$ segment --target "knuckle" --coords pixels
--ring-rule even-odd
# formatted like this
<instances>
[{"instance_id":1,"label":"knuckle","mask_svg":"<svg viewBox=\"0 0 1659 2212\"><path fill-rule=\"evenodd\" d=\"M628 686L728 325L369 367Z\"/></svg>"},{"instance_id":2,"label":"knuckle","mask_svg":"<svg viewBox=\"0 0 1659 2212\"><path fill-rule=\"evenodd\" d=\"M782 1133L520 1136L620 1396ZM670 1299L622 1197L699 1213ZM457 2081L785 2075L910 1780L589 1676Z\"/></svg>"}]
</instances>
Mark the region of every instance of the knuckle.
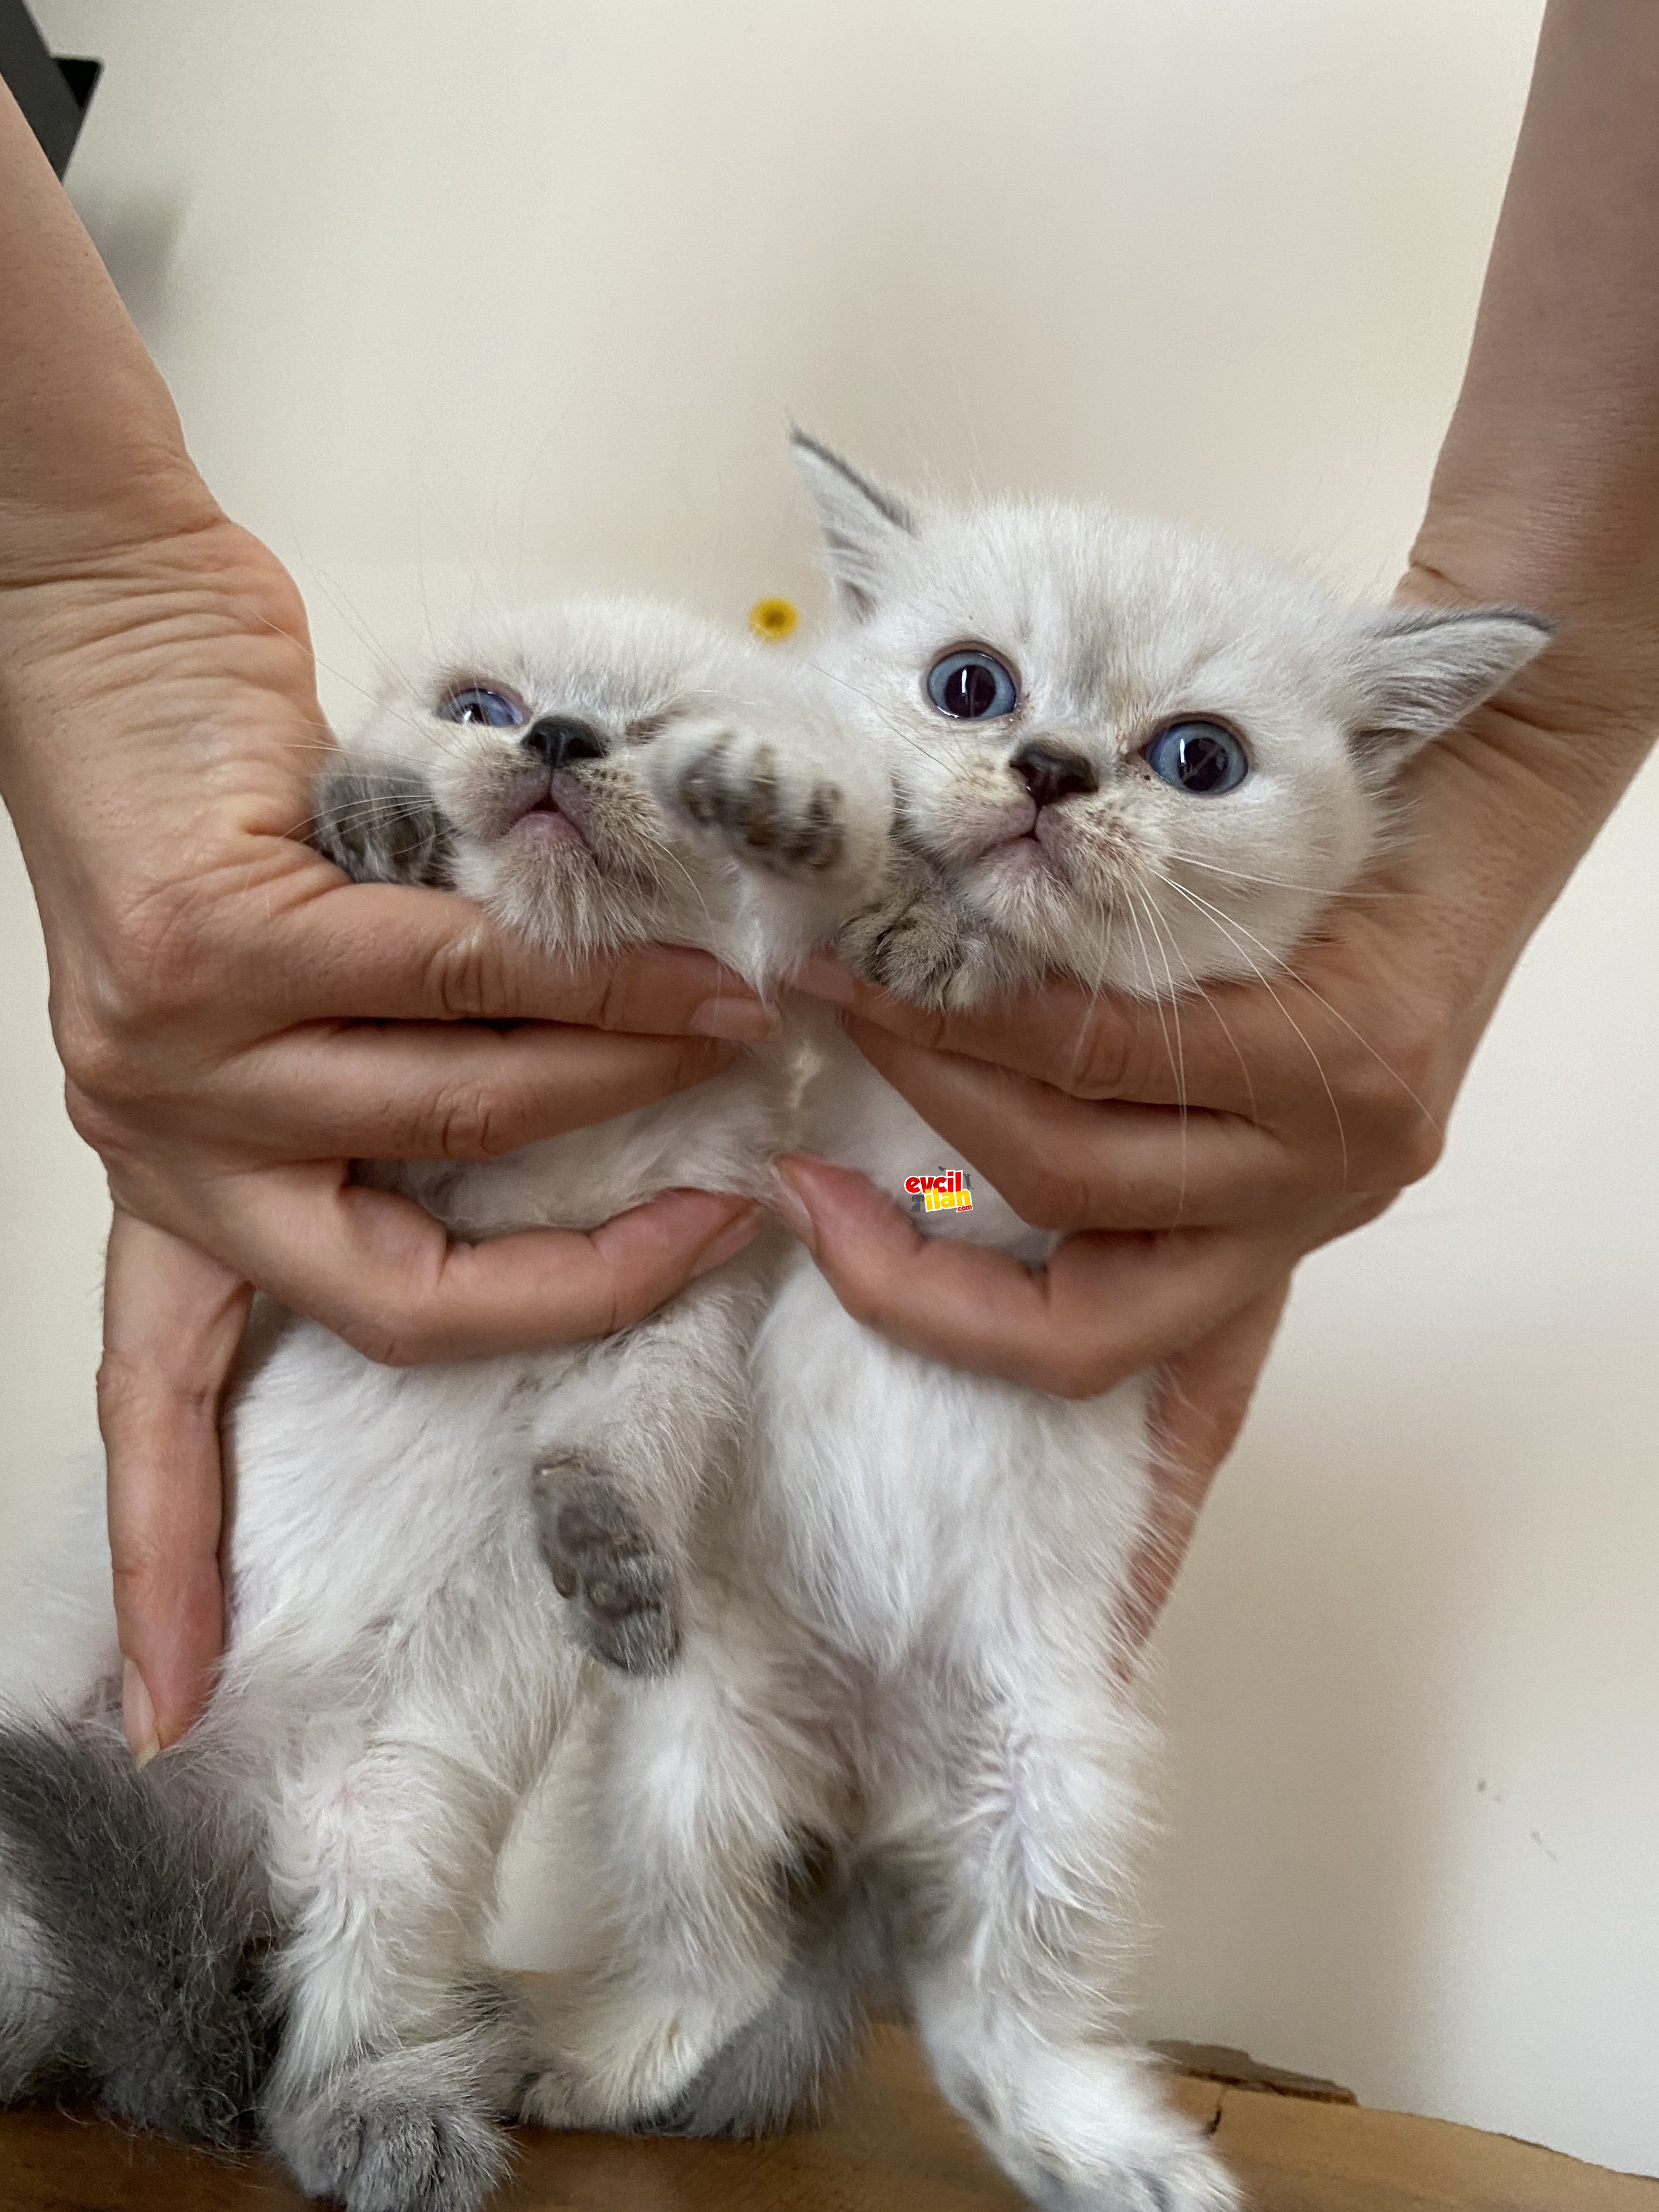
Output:
<instances>
[{"instance_id":1,"label":"knuckle","mask_svg":"<svg viewBox=\"0 0 1659 2212\"><path fill-rule=\"evenodd\" d=\"M136 1540L130 1534L124 1542L121 1556L112 1560L112 1579L118 1613L142 1612L153 1589L165 1578L165 1561L157 1548Z\"/></svg>"},{"instance_id":2,"label":"knuckle","mask_svg":"<svg viewBox=\"0 0 1659 2212\"><path fill-rule=\"evenodd\" d=\"M204 925L200 908L183 896L156 894L132 909L105 919L95 959L87 962L52 993L51 1012L58 1049L71 1081L89 1097L118 1103L142 1103L156 1095L157 1043L167 1035L218 1019L225 1007L246 998L247 978L231 988L225 969L230 948Z\"/></svg>"},{"instance_id":3,"label":"knuckle","mask_svg":"<svg viewBox=\"0 0 1659 2212\"><path fill-rule=\"evenodd\" d=\"M1364 1052L1356 1046L1346 1071L1341 1092L1352 1102L1367 1136L1367 1148L1381 1168L1401 1184L1419 1179L1430 1171L1442 1156L1444 1139L1430 1103L1438 1097L1437 1040L1416 1024L1395 1025L1373 1035Z\"/></svg>"},{"instance_id":4,"label":"knuckle","mask_svg":"<svg viewBox=\"0 0 1659 2212\"><path fill-rule=\"evenodd\" d=\"M1096 1200L1087 1176L1029 1157L1018 1162L1011 1175L999 1176L996 1186L1021 1218L1034 1228L1054 1232L1071 1232L1091 1226Z\"/></svg>"},{"instance_id":5,"label":"knuckle","mask_svg":"<svg viewBox=\"0 0 1659 2212\"><path fill-rule=\"evenodd\" d=\"M497 1094L483 1080L471 1079L451 1084L436 1097L431 1115L432 1139L438 1158L451 1160L489 1160L515 1148L515 1131L509 1126L512 1119Z\"/></svg>"},{"instance_id":6,"label":"knuckle","mask_svg":"<svg viewBox=\"0 0 1659 2212\"><path fill-rule=\"evenodd\" d=\"M1057 1072L1053 1079L1075 1097L1098 1099L1115 1097L1123 1091L1132 1062L1133 1042L1120 1015L1099 1008L1090 1012L1069 1065Z\"/></svg>"},{"instance_id":7,"label":"knuckle","mask_svg":"<svg viewBox=\"0 0 1659 2212\"><path fill-rule=\"evenodd\" d=\"M1418 1182L1431 1172L1443 1157L1445 1146L1445 1133L1424 1110L1413 1107L1396 1132L1392 1149L1392 1163L1401 1187Z\"/></svg>"},{"instance_id":8,"label":"knuckle","mask_svg":"<svg viewBox=\"0 0 1659 2212\"><path fill-rule=\"evenodd\" d=\"M153 1386L144 1371L132 1361L106 1350L98 1367L95 1381L95 1397L100 1429L107 1443L112 1434L121 1435L134 1421L141 1418L153 1397Z\"/></svg>"},{"instance_id":9,"label":"knuckle","mask_svg":"<svg viewBox=\"0 0 1659 2212\"><path fill-rule=\"evenodd\" d=\"M628 1031L639 1027L638 978L633 961L623 957L611 963L597 981L597 988L589 988L589 979L584 976L573 1018L605 1031Z\"/></svg>"},{"instance_id":10,"label":"knuckle","mask_svg":"<svg viewBox=\"0 0 1659 2212\"><path fill-rule=\"evenodd\" d=\"M418 1327L411 1324L406 1316L393 1316L380 1313L354 1313L337 1316L331 1322L332 1329L353 1349L375 1364L397 1369L413 1367L434 1356Z\"/></svg>"},{"instance_id":11,"label":"knuckle","mask_svg":"<svg viewBox=\"0 0 1659 2212\"><path fill-rule=\"evenodd\" d=\"M65 1108L72 1127L83 1142L106 1161L120 1148L125 1131L106 1091L89 1086L66 1062Z\"/></svg>"},{"instance_id":12,"label":"knuckle","mask_svg":"<svg viewBox=\"0 0 1659 2212\"><path fill-rule=\"evenodd\" d=\"M840 1274L831 1278L831 1285L842 1308L853 1320L865 1327L880 1329L886 1317L884 1306L871 1282L861 1276Z\"/></svg>"},{"instance_id":13,"label":"knuckle","mask_svg":"<svg viewBox=\"0 0 1659 2212\"><path fill-rule=\"evenodd\" d=\"M118 1002L107 990L97 994L102 1004L90 1004L83 995L53 1005L53 1036L70 1085L71 1115L79 1109L90 1121L100 1107L115 1110L145 1103L155 1095L157 1085L149 1045L153 1033L131 1000ZM92 1143L98 1141L77 1120L76 1129Z\"/></svg>"},{"instance_id":14,"label":"knuckle","mask_svg":"<svg viewBox=\"0 0 1659 2212\"><path fill-rule=\"evenodd\" d=\"M1395 1202L1399 1194L1397 1191L1369 1194L1354 1201L1339 1227L1337 1234L1345 1234L1368 1225L1389 1211Z\"/></svg>"},{"instance_id":15,"label":"knuckle","mask_svg":"<svg viewBox=\"0 0 1659 2212\"><path fill-rule=\"evenodd\" d=\"M222 996L224 932L208 927L208 908L188 884L155 891L120 916L102 976L103 1013L116 1026L149 1026L198 1012Z\"/></svg>"},{"instance_id":16,"label":"knuckle","mask_svg":"<svg viewBox=\"0 0 1659 2212\"><path fill-rule=\"evenodd\" d=\"M1060 1346L1048 1349L1040 1356L1041 1376L1038 1387L1059 1399L1074 1401L1097 1396L1108 1385L1104 1361L1097 1348L1084 1346Z\"/></svg>"},{"instance_id":17,"label":"knuckle","mask_svg":"<svg viewBox=\"0 0 1659 2212\"><path fill-rule=\"evenodd\" d=\"M460 1020L501 1017L508 1012L501 950L489 929L481 923L443 941L433 952L429 980L431 996L441 1018Z\"/></svg>"}]
</instances>

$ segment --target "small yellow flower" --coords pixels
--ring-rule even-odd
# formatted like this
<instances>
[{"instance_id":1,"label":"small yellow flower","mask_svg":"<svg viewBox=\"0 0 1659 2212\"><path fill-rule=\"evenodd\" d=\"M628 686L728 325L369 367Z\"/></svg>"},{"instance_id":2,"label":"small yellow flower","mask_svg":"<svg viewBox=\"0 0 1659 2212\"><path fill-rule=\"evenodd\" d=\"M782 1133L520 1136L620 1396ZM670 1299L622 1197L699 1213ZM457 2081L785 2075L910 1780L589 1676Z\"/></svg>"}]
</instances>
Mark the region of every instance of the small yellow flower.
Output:
<instances>
[{"instance_id":1,"label":"small yellow flower","mask_svg":"<svg viewBox=\"0 0 1659 2212\"><path fill-rule=\"evenodd\" d=\"M762 639L776 641L787 638L795 629L799 619L799 610L791 601L781 597L767 597L757 601L750 611L749 621L752 631Z\"/></svg>"}]
</instances>

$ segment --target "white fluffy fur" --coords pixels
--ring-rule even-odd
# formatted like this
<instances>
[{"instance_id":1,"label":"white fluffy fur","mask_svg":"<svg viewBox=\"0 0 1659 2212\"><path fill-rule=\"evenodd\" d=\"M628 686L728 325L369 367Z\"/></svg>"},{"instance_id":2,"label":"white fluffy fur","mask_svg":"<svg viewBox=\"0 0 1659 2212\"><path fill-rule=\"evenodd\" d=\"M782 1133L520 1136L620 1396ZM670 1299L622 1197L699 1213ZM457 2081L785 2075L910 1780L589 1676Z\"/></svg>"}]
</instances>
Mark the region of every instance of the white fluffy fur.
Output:
<instances>
[{"instance_id":1,"label":"white fluffy fur","mask_svg":"<svg viewBox=\"0 0 1659 2212\"><path fill-rule=\"evenodd\" d=\"M603 1896L591 1955L548 2025L557 2054L528 2107L544 2118L591 2125L666 2110L690 2126L724 2124L733 2032L759 2020L781 2052L816 2005L830 2057L842 1992L819 1952L808 1958L778 1878L807 1837L837 1870L848 1956L877 1939L947 2092L1018 2185L1055 2212L1216 2212L1236 2203L1231 2183L1117 2030L1114 1996L1129 1941L1146 1735L1119 1634L1128 1567L1146 1526L1150 1471L1145 1379L1074 1403L938 1365L878 1338L844 1313L804 1254L795 1256L756 1346L757 1444L745 1490L723 1503L718 1545L730 1598L665 1685L598 1684L605 1717L583 1746L588 1834L568 1833L583 1778L573 1748L562 1848L585 1850L585 1886ZM1393 769L1540 648L1547 629L1518 612L1448 619L1346 614L1316 587L1263 560L1174 528L1070 504L918 514L805 440L799 453L822 515L843 618L817 658L839 692L849 756L881 758L894 780L901 823L883 893L842 935L852 963L914 999L966 1006L1060 968L1093 985L1166 998L1209 977L1249 974L1286 952L1370 854ZM824 1061L808 1103L808 1142L898 1196L907 1173L972 1164L951 1153L836 1032L820 1030ZM1235 794L1199 799L1158 782L1141 755L1162 725L1193 715L1223 719L1248 744L1252 773ZM929 667L964 644L989 647L1021 679L1018 713L1000 723L951 722L927 699ZM927 1216L925 1225L1041 1260L1051 1246L976 1176L972 1213ZM1098 788L1038 811L1009 761L1034 738L1085 757Z\"/></svg>"},{"instance_id":2,"label":"white fluffy fur","mask_svg":"<svg viewBox=\"0 0 1659 2212\"><path fill-rule=\"evenodd\" d=\"M884 1962L915 2018L944 2087L1027 2193L1066 2212L1220 2212L1232 2186L1116 2032L1114 1986L1127 1941L1146 1736L1115 1628L1150 1485L1144 1381L1073 1403L934 1365L862 1329L799 1254L774 1285L763 1258L720 1270L641 1328L598 1346L410 1372L377 1368L317 1328L273 1311L252 1333L230 1420L232 1645L208 1726L242 1773L289 1939L280 1964L289 2014L268 2119L304 2185L354 2203L472 2204L501 2164L494 2116L514 2107L556 2124L623 2124L690 2105L710 2124L721 2069L760 2023L757 2067L810 2075ZM915 998L965 1005L1060 966L1091 983L1164 996L1285 951L1368 858L1393 766L1535 651L1543 633L1519 615L1435 623L1346 615L1299 579L1189 533L1067 505L919 516L804 443L843 605L819 681L669 611L599 602L518 621L391 701L353 749L358 767L423 778L452 829L454 880L544 945L596 950L660 936L709 947L764 984L838 925L854 963ZM963 1166L832 1030L811 1022L820 1064L800 1127L790 1038L691 1092L492 1164L377 1170L470 1237L538 1222L587 1226L672 1183L761 1192L771 1152L800 1136L893 1191L915 1170ZM626 1679L583 1659L540 1552L532 1474L569 1461L603 1466L671 1566L684 1603L679 1663L658 1680ZM482 1939L502 1836L574 1708L581 1713L556 1767L562 1887L583 1906L571 1972L533 2029L483 1986ZM526 824L518 734L442 722L434 706L462 679L488 680L605 732L607 753L554 786L563 821ZM1140 756L1149 734L1175 714L1220 715L1244 735L1254 771L1237 795L1196 800L1154 782ZM991 647L1019 674L1024 703L1007 724L951 724L927 700L928 666L964 641ZM1036 812L1009 759L1033 734L1086 756L1098 787ZM928 1223L1040 1261L1048 1242L978 1179L973 1212ZM115 1662L108 1638L83 1638L50 1687L95 1701ZM0 1963L37 1939L7 1922ZM830 1926L810 1960L803 1927Z\"/></svg>"},{"instance_id":3,"label":"white fluffy fur","mask_svg":"<svg viewBox=\"0 0 1659 2212\"><path fill-rule=\"evenodd\" d=\"M484 1972L483 1940L501 1842L524 1794L542 1770L587 1667L543 1556L532 1491L536 1469L572 1462L600 1468L678 1580L700 1504L743 1439L744 1362L769 1264L748 1255L691 1285L644 1325L594 1345L401 1371L373 1364L315 1325L270 1308L255 1316L224 1430L233 1503L226 1547L232 1638L219 1686L190 1752L231 1771L261 1829L274 1902L289 1934L276 1966L288 2018L265 2123L303 2186L368 2212L395 2200L448 2209L472 2203L502 2165L497 2122L526 2067L519 2021ZM811 687L761 651L668 608L595 601L517 617L390 697L349 750L354 773L416 776L447 819L456 879L507 923L552 950L594 951L659 938L707 947L762 984L799 959L855 902L890 801L880 775L842 775L833 796L853 836L849 865L820 851L805 873L736 863L666 803L692 767L763 769L775 822L806 807L796 764L833 750ZM371 1170L471 1238L539 1224L589 1227L670 1186L759 1193L793 1115L791 1048L758 1047L712 1081L619 1118L483 1164L405 1164ZM513 730L455 726L436 710L465 679L512 688L526 715L577 717L606 740L608 752L552 778L557 814L525 812L548 782ZM112 1698L119 1665L105 1597L98 1628L8 1656L8 1698L94 1710ZM107 1554L83 1541L64 1582L107 1583ZM3 1978L35 1939L21 1917L0 1928ZM334 818L336 834L374 833L373 797Z\"/></svg>"}]
</instances>

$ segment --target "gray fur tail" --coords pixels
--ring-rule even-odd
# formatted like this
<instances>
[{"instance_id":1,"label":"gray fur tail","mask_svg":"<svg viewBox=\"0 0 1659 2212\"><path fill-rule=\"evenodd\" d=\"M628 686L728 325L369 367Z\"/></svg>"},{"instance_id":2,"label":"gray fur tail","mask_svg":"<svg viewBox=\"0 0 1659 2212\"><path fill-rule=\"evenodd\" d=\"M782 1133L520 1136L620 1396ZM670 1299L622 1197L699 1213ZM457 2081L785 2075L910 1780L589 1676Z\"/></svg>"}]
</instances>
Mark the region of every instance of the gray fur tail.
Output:
<instances>
[{"instance_id":1,"label":"gray fur tail","mask_svg":"<svg viewBox=\"0 0 1659 2212\"><path fill-rule=\"evenodd\" d=\"M259 2087L273 2060L278 2023L267 2007L262 1960L274 1936L256 1857L220 1808L203 1762L182 1749L137 1772L119 1736L103 1724L11 1725L0 1726L0 2104L51 2095L90 2095L106 2115L177 2138L228 2149L246 2139Z\"/></svg>"}]
</instances>

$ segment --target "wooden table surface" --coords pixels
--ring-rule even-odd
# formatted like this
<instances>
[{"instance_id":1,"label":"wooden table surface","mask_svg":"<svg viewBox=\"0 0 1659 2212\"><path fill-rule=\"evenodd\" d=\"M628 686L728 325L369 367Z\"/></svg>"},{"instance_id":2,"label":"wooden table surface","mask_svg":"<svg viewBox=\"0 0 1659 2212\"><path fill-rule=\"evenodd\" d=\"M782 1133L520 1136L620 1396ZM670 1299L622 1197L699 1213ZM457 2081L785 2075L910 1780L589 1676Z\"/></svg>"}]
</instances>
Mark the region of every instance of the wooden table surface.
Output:
<instances>
[{"instance_id":1,"label":"wooden table surface","mask_svg":"<svg viewBox=\"0 0 1659 2212\"><path fill-rule=\"evenodd\" d=\"M1024 2202L989 2165L964 2127L937 2096L905 2033L879 2029L870 2058L823 2127L753 2147L523 2132L515 2175L493 2202L491 2212L1018 2212ZM1183 2079L1174 2086L1182 2105L1209 2124L1259 2212L1659 2212L1659 2184L1607 2173L1513 2142L1434 2123ZM58 2112L0 2113L0 2212L300 2212L306 2201L276 2169L263 2162L228 2164Z\"/></svg>"}]
</instances>

